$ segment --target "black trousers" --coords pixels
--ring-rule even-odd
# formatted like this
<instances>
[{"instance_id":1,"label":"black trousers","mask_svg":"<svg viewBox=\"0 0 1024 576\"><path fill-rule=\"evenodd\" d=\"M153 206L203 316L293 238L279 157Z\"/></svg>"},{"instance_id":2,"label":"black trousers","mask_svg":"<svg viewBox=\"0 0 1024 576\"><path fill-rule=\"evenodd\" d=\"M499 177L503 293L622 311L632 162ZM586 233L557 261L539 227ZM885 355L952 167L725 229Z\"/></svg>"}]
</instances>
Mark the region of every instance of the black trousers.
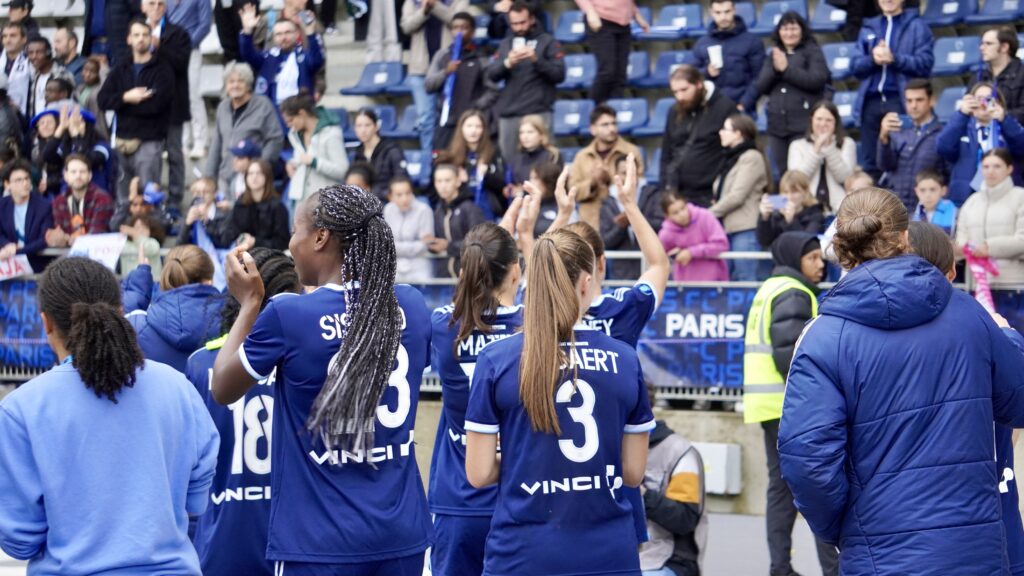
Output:
<instances>
[{"instance_id":1,"label":"black trousers","mask_svg":"<svg viewBox=\"0 0 1024 576\"><path fill-rule=\"evenodd\" d=\"M769 475L768 480L766 520L768 544L771 562L770 571L771 576L788 576L794 572L791 563L792 533L797 513L792 493L781 475L778 452L778 442L779 420L762 422ZM838 576L838 553L835 547L824 543L816 538L816 545L819 561L824 576Z\"/></svg>"},{"instance_id":2,"label":"black trousers","mask_svg":"<svg viewBox=\"0 0 1024 576\"><path fill-rule=\"evenodd\" d=\"M806 137L802 134L785 137L769 136L768 156L775 170L775 181L777 182L788 169L788 152L789 146L792 142L801 138Z\"/></svg>"},{"instance_id":3,"label":"black trousers","mask_svg":"<svg viewBox=\"0 0 1024 576\"><path fill-rule=\"evenodd\" d=\"M627 75L628 58L631 46L631 32L629 26L623 26L603 19L601 30L594 32L588 28L587 35L587 44L590 52L594 54L597 62L597 70L590 94L592 100L599 104L611 98L623 98Z\"/></svg>"}]
</instances>

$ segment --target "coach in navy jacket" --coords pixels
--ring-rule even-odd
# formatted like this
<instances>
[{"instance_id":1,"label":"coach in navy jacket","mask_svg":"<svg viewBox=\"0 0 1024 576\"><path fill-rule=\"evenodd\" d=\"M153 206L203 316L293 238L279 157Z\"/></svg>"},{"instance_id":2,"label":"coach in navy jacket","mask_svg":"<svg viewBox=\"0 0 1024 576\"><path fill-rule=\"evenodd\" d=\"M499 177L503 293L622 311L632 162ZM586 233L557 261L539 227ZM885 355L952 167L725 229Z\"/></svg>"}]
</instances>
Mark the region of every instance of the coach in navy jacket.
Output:
<instances>
[{"instance_id":1,"label":"coach in navy jacket","mask_svg":"<svg viewBox=\"0 0 1024 576\"><path fill-rule=\"evenodd\" d=\"M17 254L26 254L32 267L35 272L41 272L50 258L36 255L46 248L45 232L53 226L51 203L33 190L28 199L28 206L25 224L25 237L24 246L17 250ZM17 242L17 234L15 226L14 213L15 204L12 196L0 197L0 248L8 244Z\"/></svg>"},{"instance_id":2,"label":"coach in navy jacket","mask_svg":"<svg viewBox=\"0 0 1024 576\"><path fill-rule=\"evenodd\" d=\"M820 539L840 546L842 574L974 574L1008 574L994 454L993 421L1015 427L1024 427L1024 357L971 295L955 289L936 267L913 254L860 263L832 289L798 344L789 374L779 436L780 465L798 508Z\"/></svg>"},{"instance_id":3,"label":"coach in navy jacket","mask_svg":"<svg viewBox=\"0 0 1024 576\"><path fill-rule=\"evenodd\" d=\"M716 89L741 106L750 114L754 114L758 95L756 80L761 71L765 58L765 49L761 39L749 32L742 17L734 16L733 27L723 30L715 23L711 23L706 35L699 39L692 50L698 67L705 76L714 82ZM708 46L722 45L723 66L717 77L711 77L706 70L711 61L708 54Z\"/></svg>"}]
</instances>

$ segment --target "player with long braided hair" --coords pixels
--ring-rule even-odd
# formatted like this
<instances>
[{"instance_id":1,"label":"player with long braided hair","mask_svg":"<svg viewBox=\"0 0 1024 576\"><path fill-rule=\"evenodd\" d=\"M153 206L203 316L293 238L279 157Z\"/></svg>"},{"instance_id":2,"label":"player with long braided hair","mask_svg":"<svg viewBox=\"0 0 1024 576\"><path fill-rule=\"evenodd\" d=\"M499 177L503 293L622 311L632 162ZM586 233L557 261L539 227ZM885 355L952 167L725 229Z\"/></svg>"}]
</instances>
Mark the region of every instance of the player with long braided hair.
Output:
<instances>
[{"instance_id":1,"label":"player with long braided hair","mask_svg":"<svg viewBox=\"0 0 1024 576\"><path fill-rule=\"evenodd\" d=\"M276 368L271 483L273 492L266 558L276 562L276 574L416 575L422 573L423 551L431 544L431 524L414 455L413 434L421 375L429 359L430 322L423 295L407 285L395 285L396 255L392 231L382 217L382 204L373 195L355 187L342 185L323 188L297 205L290 247L301 284L319 288L301 296L271 299L260 313L264 287L252 256L236 249L225 264L229 290L239 303L239 314L214 364L212 395L221 404L233 403Z\"/></svg>"}]
</instances>

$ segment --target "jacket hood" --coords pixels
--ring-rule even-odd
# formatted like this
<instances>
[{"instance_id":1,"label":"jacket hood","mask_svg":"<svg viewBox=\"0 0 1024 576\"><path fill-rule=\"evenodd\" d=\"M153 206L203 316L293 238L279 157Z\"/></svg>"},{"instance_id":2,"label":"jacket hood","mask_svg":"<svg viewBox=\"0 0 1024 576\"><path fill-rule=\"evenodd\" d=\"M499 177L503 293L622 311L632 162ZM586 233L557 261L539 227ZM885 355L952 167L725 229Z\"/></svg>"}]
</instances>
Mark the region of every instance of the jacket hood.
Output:
<instances>
[{"instance_id":1,"label":"jacket hood","mask_svg":"<svg viewBox=\"0 0 1024 576\"><path fill-rule=\"evenodd\" d=\"M317 125L314 131L315 134L330 126L339 126L340 122L338 116L332 111L317 105L316 110L318 121Z\"/></svg>"},{"instance_id":2,"label":"jacket hood","mask_svg":"<svg viewBox=\"0 0 1024 576\"><path fill-rule=\"evenodd\" d=\"M914 327L931 321L945 309L952 295L952 286L941 272L934 266L916 255L904 255L893 258L874 260L857 266L828 293L821 307L821 313L839 317L864 325L883 330L900 330Z\"/></svg>"},{"instance_id":3,"label":"jacket hood","mask_svg":"<svg viewBox=\"0 0 1024 576\"><path fill-rule=\"evenodd\" d=\"M191 284L157 294L147 311L147 324L169 345L182 352L190 352L196 350L208 341L220 335L220 311L223 304L223 296L214 286L198 284Z\"/></svg>"},{"instance_id":4,"label":"jacket hood","mask_svg":"<svg viewBox=\"0 0 1024 576\"><path fill-rule=\"evenodd\" d=\"M802 257L808 244L814 242L820 249L820 242L815 234L799 231L783 232L772 244L770 248L774 265L800 270Z\"/></svg>"},{"instance_id":5,"label":"jacket hood","mask_svg":"<svg viewBox=\"0 0 1024 576\"><path fill-rule=\"evenodd\" d=\"M747 25L741 16L737 15L734 18L734 26L727 30L723 30L719 29L716 23L712 22L709 29L710 35L722 39L737 36L747 31Z\"/></svg>"},{"instance_id":6,"label":"jacket hood","mask_svg":"<svg viewBox=\"0 0 1024 576\"><path fill-rule=\"evenodd\" d=\"M655 429L650 433L649 442L649 446L655 446L675 432L662 420L657 420Z\"/></svg>"}]
</instances>

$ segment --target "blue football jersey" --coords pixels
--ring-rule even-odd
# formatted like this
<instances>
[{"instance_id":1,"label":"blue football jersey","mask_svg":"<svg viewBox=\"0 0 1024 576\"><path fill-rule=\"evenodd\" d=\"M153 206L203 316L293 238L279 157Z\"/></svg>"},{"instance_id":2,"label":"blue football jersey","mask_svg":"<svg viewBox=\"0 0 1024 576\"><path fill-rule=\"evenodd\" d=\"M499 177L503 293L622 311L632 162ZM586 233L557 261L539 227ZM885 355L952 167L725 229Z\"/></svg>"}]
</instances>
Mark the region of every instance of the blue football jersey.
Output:
<instances>
[{"instance_id":1,"label":"blue football jersey","mask_svg":"<svg viewBox=\"0 0 1024 576\"><path fill-rule=\"evenodd\" d=\"M454 340L459 330L459 323L449 327L454 307L450 305L435 309L432 315L431 365L441 378L443 408L433 452L429 488L429 500L431 513L471 516L490 516L493 512L497 496L496 486L480 490L470 486L465 473L465 414L469 400L470 386L478 356L485 346L515 334L522 324L522 306L500 307L490 321L491 331L486 333L475 330L456 347Z\"/></svg>"},{"instance_id":2,"label":"blue football jersey","mask_svg":"<svg viewBox=\"0 0 1024 576\"><path fill-rule=\"evenodd\" d=\"M266 559L267 529L270 512L271 484L270 479L271 459L272 421L274 401L274 374L261 380L240 399L229 406L222 406L213 400L210 391L214 361L223 341L218 339L192 354L187 361L186 375L202 397L221 437L216 472L210 492L210 502L206 512L197 521L194 543L204 574L244 574L258 576L272 576L273 565Z\"/></svg>"},{"instance_id":3,"label":"blue football jersey","mask_svg":"<svg viewBox=\"0 0 1024 576\"><path fill-rule=\"evenodd\" d=\"M640 336L647 323L651 318L658 306L657 295L652 284L641 280L631 287L621 287L610 293L603 294L594 300L583 320L584 324L611 336L636 348Z\"/></svg>"},{"instance_id":4,"label":"blue football jersey","mask_svg":"<svg viewBox=\"0 0 1024 576\"><path fill-rule=\"evenodd\" d=\"M632 347L581 324L575 331L576 344L571 363L579 370L575 386L570 377L556 387L555 398L561 437L534 431L519 395L519 365L524 340L521 333L487 346L478 358L466 418L466 431L500 435L501 453L499 488L500 495L487 541L485 565L486 575L639 574L638 544L630 504L622 497L621 448L624 433L648 433L655 425L637 355Z\"/></svg>"},{"instance_id":5,"label":"blue football jersey","mask_svg":"<svg viewBox=\"0 0 1024 576\"><path fill-rule=\"evenodd\" d=\"M271 298L239 352L242 363L253 378L264 379L276 368L271 510L267 555L270 560L322 563L356 563L397 558L423 552L431 543L431 522L414 452L414 427L422 373L428 360L430 335L428 311L421 293L408 285L399 285L394 288L403 314L402 336L393 371L376 413L374 447L367 452L327 449L305 428L313 404L324 383L330 362L341 346L342 326L346 322L344 290L351 288L330 284L304 295Z\"/></svg>"}]
</instances>

